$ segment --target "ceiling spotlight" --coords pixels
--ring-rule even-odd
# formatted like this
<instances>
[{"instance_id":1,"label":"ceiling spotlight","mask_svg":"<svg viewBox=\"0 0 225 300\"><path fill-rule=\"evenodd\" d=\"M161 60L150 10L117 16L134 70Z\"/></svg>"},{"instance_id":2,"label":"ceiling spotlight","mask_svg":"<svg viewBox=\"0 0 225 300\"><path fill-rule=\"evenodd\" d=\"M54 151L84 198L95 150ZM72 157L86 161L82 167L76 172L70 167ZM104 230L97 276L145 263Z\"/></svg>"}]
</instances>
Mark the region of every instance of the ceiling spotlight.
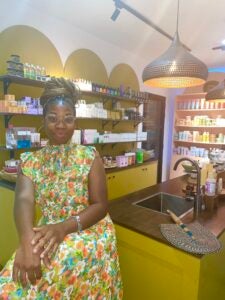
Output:
<instances>
[{"instance_id":1,"label":"ceiling spotlight","mask_svg":"<svg viewBox=\"0 0 225 300\"><path fill-rule=\"evenodd\" d=\"M117 8L116 8L111 17L112 20L115 21L116 21L116 20L118 17L120 13L120 10Z\"/></svg>"}]
</instances>

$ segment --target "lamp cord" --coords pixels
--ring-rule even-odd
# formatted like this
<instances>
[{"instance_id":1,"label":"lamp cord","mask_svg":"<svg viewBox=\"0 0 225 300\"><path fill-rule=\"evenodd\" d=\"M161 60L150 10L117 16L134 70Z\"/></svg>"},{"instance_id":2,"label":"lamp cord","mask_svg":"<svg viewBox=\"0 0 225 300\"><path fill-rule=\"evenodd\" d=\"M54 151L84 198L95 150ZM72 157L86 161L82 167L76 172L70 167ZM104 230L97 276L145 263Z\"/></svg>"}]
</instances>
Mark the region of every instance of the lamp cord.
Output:
<instances>
[{"instance_id":1,"label":"lamp cord","mask_svg":"<svg viewBox=\"0 0 225 300\"><path fill-rule=\"evenodd\" d=\"M178 29L179 19L179 0L178 0L177 5L177 20L176 29L176 33L178 33Z\"/></svg>"}]
</instances>

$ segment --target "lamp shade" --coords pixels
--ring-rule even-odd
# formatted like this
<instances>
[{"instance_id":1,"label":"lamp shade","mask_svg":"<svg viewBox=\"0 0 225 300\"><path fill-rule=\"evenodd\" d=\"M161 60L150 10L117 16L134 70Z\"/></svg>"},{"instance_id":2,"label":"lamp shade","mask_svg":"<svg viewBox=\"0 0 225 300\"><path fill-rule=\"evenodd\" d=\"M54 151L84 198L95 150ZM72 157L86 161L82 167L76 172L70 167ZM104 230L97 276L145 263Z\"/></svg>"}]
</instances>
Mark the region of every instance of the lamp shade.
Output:
<instances>
[{"instance_id":1,"label":"lamp shade","mask_svg":"<svg viewBox=\"0 0 225 300\"><path fill-rule=\"evenodd\" d=\"M206 81L208 74L208 70L206 65L194 56L188 51L184 47L180 42L178 32L176 32L175 36L170 46L167 51L155 60L145 67L142 76L143 82L147 85L154 87L165 88L182 88L200 85Z\"/></svg>"},{"instance_id":2,"label":"lamp shade","mask_svg":"<svg viewBox=\"0 0 225 300\"><path fill-rule=\"evenodd\" d=\"M225 80L224 80L221 82L213 88L206 94L205 99L209 101L212 100L217 100L219 101L223 100L224 102L225 98Z\"/></svg>"}]
</instances>

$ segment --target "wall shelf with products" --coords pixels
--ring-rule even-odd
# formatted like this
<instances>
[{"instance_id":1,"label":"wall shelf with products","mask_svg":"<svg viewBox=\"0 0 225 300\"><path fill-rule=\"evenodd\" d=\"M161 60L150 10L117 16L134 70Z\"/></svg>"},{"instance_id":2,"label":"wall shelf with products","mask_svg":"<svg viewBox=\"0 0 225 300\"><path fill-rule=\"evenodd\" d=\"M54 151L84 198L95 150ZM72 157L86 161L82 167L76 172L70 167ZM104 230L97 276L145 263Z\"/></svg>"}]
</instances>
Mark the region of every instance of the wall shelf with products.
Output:
<instances>
[{"instance_id":1,"label":"wall shelf with products","mask_svg":"<svg viewBox=\"0 0 225 300\"><path fill-rule=\"evenodd\" d=\"M115 128L117 132L123 132L122 126L126 124L131 132L141 123L143 122L143 118L137 119L124 119L118 118L85 117L77 116L76 120L78 121L78 129L80 128L87 128L87 123L83 122L92 122L89 128L93 128L93 126L97 126L98 130L105 130L105 126L107 130L111 130ZM3 85L4 94L8 94L9 89L10 85L14 83L18 85L21 85L33 87L43 88L45 83L44 81L35 80L16 76L12 75L5 75L0 77L0 81L2 81ZM81 91L81 96L85 95L91 97L100 99L104 101L111 101L112 105L116 101L122 101L126 102L128 107L134 103L135 107L139 106L141 102L136 99L133 99L129 97L110 95L101 92L91 91ZM21 120L20 116L30 116L33 120L33 117L41 117L43 113L27 113L25 109L17 113L13 108L10 112L2 110L1 102L0 105L0 116L2 116L4 120L4 125L5 129L8 128L9 122L11 121L12 117L16 117ZM137 142L142 142L146 139L140 138L142 139L138 139L122 140L97 143L90 144L93 145L100 146L102 150L106 145L111 145L112 150L117 144L126 144L130 143L133 149L135 148ZM1 142L0 151L9 151L10 157L11 159L15 156L14 152L20 150L27 151L40 148L42 147L35 147L23 148L24 147L10 149L5 146ZM87 142L82 144L87 145ZM79 125L81 123L81 127Z\"/></svg>"},{"instance_id":2,"label":"wall shelf with products","mask_svg":"<svg viewBox=\"0 0 225 300\"><path fill-rule=\"evenodd\" d=\"M14 83L22 85L36 87L43 88L45 84L46 81L43 81L31 79L13 75L1 75L0 77L0 81L4 82L3 83L3 90L5 95L6 93L7 95L10 84ZM136 104L134 105L139 105L143 103L143 101L135 99L131 97L121 96L117 95L117 96L109 94L103 92L89 91L81 90L81 95L88 96L97 96L98 98L103 100L103 102L107 100L114 101L126 101L133 102Z\"/></svg>"},{"instance_id":3,"label":"wall shelf with products","mask_svg":"<svg viewBox=\"0 0 225 300\"><path fill-rule=\"evenodd\" d=\"M208 142L192 141L176 140L174 140L175 143L179 143L192 144L192 145L197 144L204 144L206 146L210 146L208 147L212 146L216 146L214 145L221 146L225 146L225 143L220 143L214 142L216 143Z\"/></svg>"},{"instance_id":4,"label":"wall shelf with products","mask_svg":"<svg viewBox=\"0 0 225 300\"><path fill-rule=\"evenodd\" d=\"M135 132L135 128L144 121L143 117L139 119L133 119L93 118L77 116L78 126L80 128L94 128L102 132L101 129L103 129L116 134L122 133L127 134L124 131L129 129L130 133L135 133L137 138L126 140L101 143L84 143L84 145L95 145L100 152L100 154L109 153L119 153L126 148L127 149L135 149L137 146L137 142L142 142L144 141L143 137L139 138L139 133ZM147 166L142 170L141 165L133 164L125 172L129 171L128 178L133 180L131 186L135 191L151 185L157 182L158 166L158 157L156 158L152 157L149 161L144 163ZM129 97L123 97L105 94L98 92L86 91L82 91L81 96L87 96L87 101L93 102L97 99L102 101L107 110L117 102L124 102L120 105L124 107L133 107L137 108L142 102L137 99L133 99ZM40 121L38 117L42 117L42 113L24 113L0 111L0 117L3 121L3 128L7 128L12 119L15 126L22 126L27 118L27 122L37 128L40 126ZM25 90L27 86L40 88L44 87L45 82L8 75L4 76L0 76L0 80L3 84L4 95L9 93L9 89L13 83L17 84L11 88L16 90L18 85L23 85ZM4 144L4 140L1 140L0 150L2 154L1 157L6 159L11 158L18 158L20 151L31 151L41 149L41 147L36 147L24 148L8 149ZM107 176L107 182L109 193L109 199L113 198L118 195L114 195L115 191L121 189L120 193L123 194L129 192L131 188L124 190L122 189L120 181L114 180L113 182ZM116 176L117 179L119 173L124 174L124 172L117 172L120 171L124 171L124 168L116 168L117 173ZM136 172L140 169L139 180L137 183L136 179ZM34 90L34 95L39 95L40 91L35 89ZM146 176L148 169L150 176ZM107 174L111 172L111 168L107 172ZM156 126L152 126L154 129ZM112 171L116 171L113 168Z\"/></svg>"},{"instance_id":5,"label":"wall shelf with products","mask_svg":"<svg viewBox=\"0 0 225 300\"><path fill-rule=\"evenodd\" d=\"M195 94L184 94L176 97L175 116L174 120L173 143L173 156L179 155L199 158L200 157L208 156L210 148L225 149L225 102L221 101L214 102L212 101L205 101L205 93L197 93Z\"/></svg>"}]
</instances>

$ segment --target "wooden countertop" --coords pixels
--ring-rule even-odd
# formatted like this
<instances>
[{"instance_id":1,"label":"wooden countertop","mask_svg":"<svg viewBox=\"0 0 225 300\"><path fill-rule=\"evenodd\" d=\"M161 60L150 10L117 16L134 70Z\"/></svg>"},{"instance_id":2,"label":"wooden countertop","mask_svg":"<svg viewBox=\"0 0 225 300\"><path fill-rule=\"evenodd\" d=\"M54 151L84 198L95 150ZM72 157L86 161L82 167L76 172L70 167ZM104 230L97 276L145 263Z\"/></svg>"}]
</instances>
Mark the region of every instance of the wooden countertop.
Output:
<instances>
[{"instance_id":1,"label":"wooden countertop","mask_svg":"<svg viewBox=\"0 0 225 300\"><path fill-rule=\"evenodd\" d=\"M135 231L164 243L169 244L166 239L162 235L159 226L160 224L169 223L173 223L173 222L169 215L163 214L131 204L137 201L161 191L181 196L185 196L182 192L182 187L185 186L187 179L187 175L185 175L150 187L145 189L125 196L110 202L109 207L109 213L114 223ZM218 208L211 211L205 211L201 212L197 220L200 223L207 228L218 237L222 234L225 228L225 200L224 196L219 198L218 204ZM193 212L191 212L182 219L184 223L190 223L193 219Z\"/></svg>"}]
</instances>

